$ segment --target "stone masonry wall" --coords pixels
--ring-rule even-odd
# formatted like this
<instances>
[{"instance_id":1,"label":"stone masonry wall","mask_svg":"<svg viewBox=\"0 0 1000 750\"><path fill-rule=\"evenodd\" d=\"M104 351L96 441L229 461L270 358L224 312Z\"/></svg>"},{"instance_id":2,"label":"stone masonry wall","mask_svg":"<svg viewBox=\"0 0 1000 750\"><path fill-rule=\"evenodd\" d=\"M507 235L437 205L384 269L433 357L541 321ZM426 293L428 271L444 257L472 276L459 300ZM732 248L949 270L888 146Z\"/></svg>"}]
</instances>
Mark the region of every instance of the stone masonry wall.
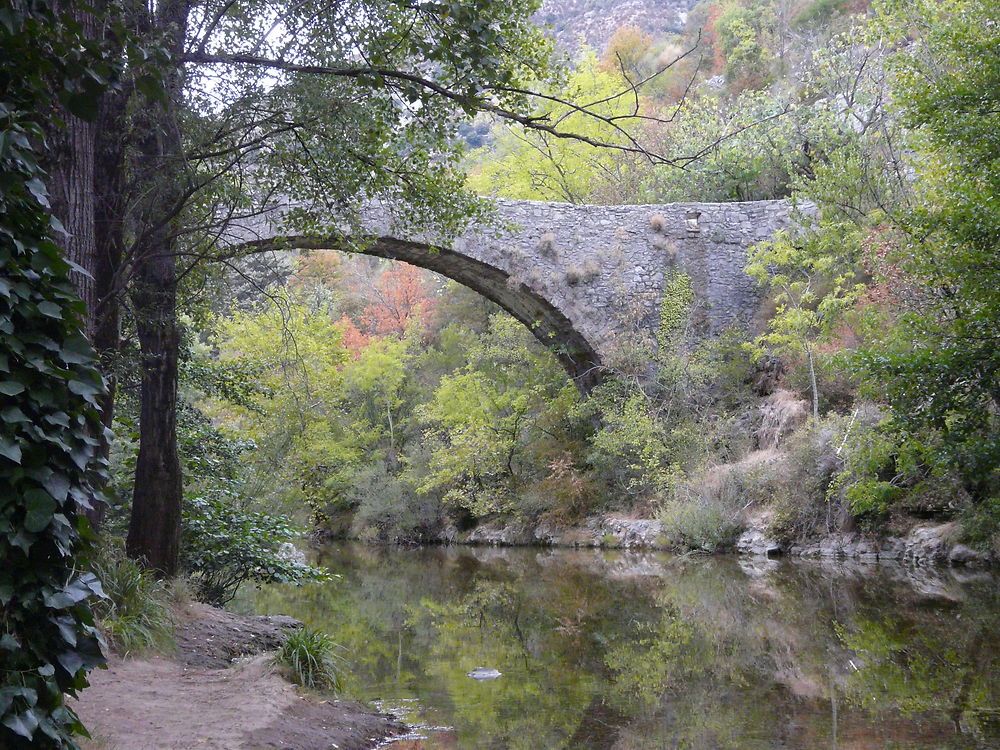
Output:
<instances>
[{"instance_id":1,"label":"stone masonry wall","mask_svg":"<svg viewBox=\"0 0 1000 750\"><path fill-rule=\"evenodd\" d=\"M714 334L734 323L749 323L759 305L759 295L744 269L748 247L790 224L791 205L785 201L710 204L696 203L632 206L602 206L506 200L497 200L501 229L476 229L451 242L450 250L501 271L509 298L511 291L543 301L563 314L603 360L613 352L615 341L627 328L654 333L658 324L660 303L667 271L682 270L691 277L704 330ZM365 224L371 232L422 247L435 242L426 236L401 237L393 231L389 212L374 206L365 213ZM280 234L280 213L251 228L250 235L259 239Z\"/></svg>"}]
</instances>

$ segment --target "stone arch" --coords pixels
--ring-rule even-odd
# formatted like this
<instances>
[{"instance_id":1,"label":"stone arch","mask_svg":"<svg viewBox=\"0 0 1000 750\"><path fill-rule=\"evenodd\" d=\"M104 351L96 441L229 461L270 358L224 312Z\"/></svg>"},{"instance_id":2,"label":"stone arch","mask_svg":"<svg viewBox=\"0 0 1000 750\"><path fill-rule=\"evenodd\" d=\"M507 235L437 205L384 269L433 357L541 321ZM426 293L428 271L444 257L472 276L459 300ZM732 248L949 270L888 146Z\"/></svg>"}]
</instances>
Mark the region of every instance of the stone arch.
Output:
<instances>
[{"instance_id":1,"label":"stone arch","mask_svg":"<svg viewBox=\"0 0 1000 750\"><path fill-rule=\"evenodd\" d=\"M388 236L383 236L373 240L354 252L407 263L432 271L462 284L495 303L527 327L539 342L551 350L579 390L585 395L601 380L601 358L584 335L577 330L570 319L549 301L512 277L508 271L451 248ZM329 240L300 236L287 236L245 243L246 247L304 250L337 249Z\"/></svg>"},{"instance_id":2,"label":"stone arch","mask_svg":"<svg viewBox=\"0 0 1000 750\"><path fill-rule=\"evenodd\" d=\"M372 239L358 252L406 262L440 273L491 299L527 326L541 343L552 349L581 392L587 393L601 380L602 364L612 361L623 333L637 332L644 340L655 341L664 289L671 274L682 272L690 278L705 334L714 335L733 325L749 326L760 303L759 291L745 271L748 247L791 225L793 206L784 200L737 203L681 203L654 205L603 206L511 200L496 200L496 222L487 226L470 226L465 233L445 243L431 235L397 230L392 207L376 202L367 205L360 218L364 233ZM278 201L272 208L233 228L230 238L235 245L296 249L338 249L331 239L288 236L284 218L295 205Z\"/></svg>"}]
</instances>

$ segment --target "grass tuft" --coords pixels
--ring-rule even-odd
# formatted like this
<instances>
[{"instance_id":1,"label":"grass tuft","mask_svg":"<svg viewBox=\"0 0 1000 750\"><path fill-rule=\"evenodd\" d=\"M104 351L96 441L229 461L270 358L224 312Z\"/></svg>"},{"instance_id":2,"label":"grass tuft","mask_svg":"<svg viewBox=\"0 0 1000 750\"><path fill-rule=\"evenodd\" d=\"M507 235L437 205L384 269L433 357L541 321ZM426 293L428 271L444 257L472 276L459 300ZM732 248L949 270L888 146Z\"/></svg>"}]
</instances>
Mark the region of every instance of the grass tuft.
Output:
<instances>
[{"instance_id":1,"label":"grass tuft","mask_svg":"<svg viewBox=\"0 0 1000 750\"><path fill-rule=\"evenodd\" d=\"M341 687L341 679L335 663L339 660L336 652L340 647L325 633L304 626L290 635L276 655L275 661L290 670L293 681L308 688L338 691Z\"/></svg>"},{"instance_id":2,"label":"grass tuft","mask_svg":"<svg viewBox=\"0 0 1000 750\"><path fill-rule=\"evenodd\" d=\"M168 583L159 579L126 556L120 549L109 547L93 561L92 569L101 582L107 598L95 602L94 609L101 630L110 647L117 653L125 655L154 650L164 650L173 644L173 625L170 604L172 593Z\"/></svg>"}]
</instances>

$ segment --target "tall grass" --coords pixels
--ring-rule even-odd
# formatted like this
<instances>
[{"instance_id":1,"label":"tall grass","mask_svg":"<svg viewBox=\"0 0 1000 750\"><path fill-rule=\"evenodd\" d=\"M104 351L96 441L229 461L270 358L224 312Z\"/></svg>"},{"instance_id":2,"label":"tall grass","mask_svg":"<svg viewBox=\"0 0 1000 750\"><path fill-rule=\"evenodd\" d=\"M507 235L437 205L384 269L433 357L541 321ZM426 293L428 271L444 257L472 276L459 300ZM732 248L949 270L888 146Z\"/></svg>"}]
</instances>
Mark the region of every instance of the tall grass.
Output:
<instances>
[{"instance_id":1,"label":"tall grass","mask_svg":"<svg viewBox=\"0 0 1000 750\"><path fill-rule=\"evenodd\" d=\"M101 582L107 598L95 602L94 608L101 630L114 652L124 655L168 648L173 642L173 623L170 607L171 592L169 585L129 558L118 547L108 547L92 562L92 570Z\"/></svg>"},{"instance_id":2,"label":"tall grass","mask_svg":"<svg viewBox=\"0 0 1000 750\"><path fill-rule=\"evenodd\" d=\"M277 663L288 668L291 672L293 681L305 687L317 689L340 690L341 680L336 664L339 658L336 651L340 648L326 633L306 627L293 631L275 657Z\"/></svg>"}]
</instances>

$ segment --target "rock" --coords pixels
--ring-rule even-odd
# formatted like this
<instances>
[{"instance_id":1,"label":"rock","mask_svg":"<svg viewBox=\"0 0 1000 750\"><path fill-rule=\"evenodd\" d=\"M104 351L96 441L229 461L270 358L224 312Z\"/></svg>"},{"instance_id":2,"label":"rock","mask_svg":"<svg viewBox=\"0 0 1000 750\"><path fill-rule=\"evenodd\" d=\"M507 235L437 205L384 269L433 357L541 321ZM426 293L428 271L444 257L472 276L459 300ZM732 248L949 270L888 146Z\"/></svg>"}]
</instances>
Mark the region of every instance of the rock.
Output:
<instances>
[{"instance_id":1,"label":"rock","mask_svg":"<svg viewBox=\"0 0 1000 750\"><path fill-rule=\"evenodd\" d=\"M446 524L437 535L438 540L446 544L456 544L459 540L459 532L457 527L453 524Z\"/></svg>"},{"instance_id":2,"label":"rock","mask_svg":"<svg viewBox=\"0 0 1000 750\"><path fill-rule=\"evenodd\" d=\"M518 524L504 525L498 525L491 523L484 523L476 527L466 538L466 543L496 546L507 546L530 545L536 542L530 530Z\"/></svg>"},{"instance_id":3,"label":"rock","mask_svg":"<svg viewBox=\"0 0 1000 750\"><path fill-rule=\"evenodd\" d=\"M282 542L278 547L276 555L279 558L287 562L296 563L302 565L307 565L307 559L305 553L290 542Z\"/></svg>"},{"instance_id":4,"label":"rock","mask_svg":"<svg viewBox=\"0 0 1000 750\"><path fill-rule=\"evenodd\" d=\"M903 559L919 564L944 561L948 559L948 553L959 530L958 524L954 522L942 524L921 524L914 528L903 540L904 546Z\"/></svg>"},{"instance_id":5,"label":"rock","mask_svg":"<svg viewBox=\"0 0 1000 750\"><path fill-rule=\"evenodd\" d=\"M664 546L661 540L663 532L662 524L658 521L649 519L628 519L609 516L600 519L596 525L595 531L603 546L616 546L624 548L655 548ZM612 539L614 544L608 544Z\"/></svg>"},{"instance_id":6,"label":"rock","mask_svg":"<svg viewBox=\"0 0 1000 750\"><path fill-rule=\"evenodd\" d=\"M953 565L960 565L973 567L990 565L990 557L984 553L973 549L963 544L956 544L950 551L948 555L948 561Z\"/></svg>"},{"instance_id":7,"label":"rock","mask_svg":"<svg viewBox=\"0 0 1000 750\"><path fill-rule=\"evenodd\" d=\"M764 530L760 528L751 527L744 532L737 541L736 548L740 553L766 557L774 557L784 554L784 548L779 542L767 536Z\"/></svg>"},{"instance_id":8,"label":"rock","mask_svg":"<svg viewBox=\"0 0 1000 750\"><path fill-rule=\"evenodd\" d=\"M469 677L476 680L491 680L499 678L502 673L495 669L490 669L479 667L466 674Z\"/></svg>"}]
</instances>

